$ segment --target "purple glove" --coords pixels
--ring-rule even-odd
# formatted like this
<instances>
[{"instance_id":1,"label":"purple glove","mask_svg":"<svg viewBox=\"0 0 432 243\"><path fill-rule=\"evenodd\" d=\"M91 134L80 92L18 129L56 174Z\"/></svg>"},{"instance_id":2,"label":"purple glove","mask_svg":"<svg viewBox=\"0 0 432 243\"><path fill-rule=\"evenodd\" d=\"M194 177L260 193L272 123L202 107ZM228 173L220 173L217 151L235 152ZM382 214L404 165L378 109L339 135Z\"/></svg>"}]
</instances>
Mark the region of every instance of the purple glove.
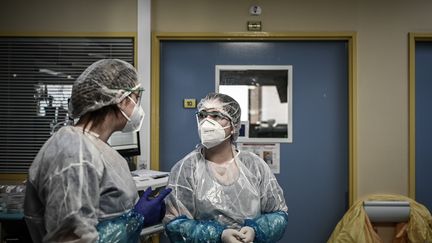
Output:
<instances>
[{"instance_id":1,"label":"purple glove","mask_svg":"<svg viewBox=\"0 0 432 243\"><path fill-rule=\"evenodd\" d=\"M149 186L143 194L139 200L134 207L134 211L135 211L144 216L144 227L145 227L159 223L164 218L166 206L165 208L164 198L171 192L172 188L166 188L160 191L158 196L154 198L149 198L153 191Z\"/></svg>"}]
</instances>

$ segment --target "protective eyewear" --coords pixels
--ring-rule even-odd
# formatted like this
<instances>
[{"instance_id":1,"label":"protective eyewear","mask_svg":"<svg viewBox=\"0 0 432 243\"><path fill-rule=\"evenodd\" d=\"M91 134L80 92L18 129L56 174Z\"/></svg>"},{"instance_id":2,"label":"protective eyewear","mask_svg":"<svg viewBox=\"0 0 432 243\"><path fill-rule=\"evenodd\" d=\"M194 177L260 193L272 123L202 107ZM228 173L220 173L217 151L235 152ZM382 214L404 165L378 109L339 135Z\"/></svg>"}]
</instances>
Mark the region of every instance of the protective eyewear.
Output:
<instances>
[{"instance_id":1,"label":"protective eyewear","mask_svg":"<svg viewBox=\"0 0 432 243\"><path fill-rule=\"evenodd\" d=\"M208 117L209 117L214 120L219 121L224 119L231 120L226 116L221 113L222 112L216 111L210 111L202 110L197 112L196 111L196 115L198 119L198 120L202 120Z\"/></svg>"},{"instance_id":2,"label":"protective eyewear","mask_svg":"<svg viewBox=\"0 0 432 243\"><path fill-rule=\"evenodd\" d=\"M140 105L142 97L142 94L144 90L144 88L137 88L139 89L130 90L126 90L131 92L132 93L128 96L132 96L130 95L135 94L135 97L137 101L136 103L139 105Z\"/></svg>"}]
</instances>

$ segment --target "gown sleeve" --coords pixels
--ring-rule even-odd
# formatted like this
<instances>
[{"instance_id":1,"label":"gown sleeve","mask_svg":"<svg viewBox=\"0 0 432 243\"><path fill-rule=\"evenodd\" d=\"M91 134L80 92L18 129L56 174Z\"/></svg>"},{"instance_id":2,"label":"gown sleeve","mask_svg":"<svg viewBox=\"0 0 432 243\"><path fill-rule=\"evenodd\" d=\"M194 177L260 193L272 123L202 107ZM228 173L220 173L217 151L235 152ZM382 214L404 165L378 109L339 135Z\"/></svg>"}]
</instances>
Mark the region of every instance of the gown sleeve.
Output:
<instances>
[{"instance_id":1,"label":"gown sleeve","mask_svg":"<svg viewBox=\"0 0 432 243\"><path fill-rule=\"evenodd\" d=\"M188 242L200 242L217 243L221 242L221 235L225 227L221 225L221 224L214 220L197 220L189 219L185 216L180 216L168 223L165 228L168 236L171 242L175 243Z\"/></svg>"},{"instance_id":2,"label":"gown sleeve","mask_svg":"<svg viewBox=\"0 0 432 243\"><path fill-rule=\"evenodd\" d=\"M120 216L113 219L100 222L96 227L99 235L99 241L97 242L103 243L126 242L138 242L140 234L144 224L144 217L138 213L131 209L130 211Z\"/></svg>"},{"instance_id":3,"label":"gown sleeve","mask_svg":"<svg viewBox=\"0 0 432 243\"><path fill-rule=\"evenodd\" d=\"M283 211L276 211L278 212L266 213L261 215L254 219L246 219L244 226L248 226L253 228L255 232L255 238L254 242L261 243L269 243L276 242L282 238L284 234L287 224L288 216L287 212Z\"/></svg>"},{"instance_id":4,"label":"gown sleeve","mask_svg":"<svg viewBox=\"0 0 432 243\"><path fill-rule=\"evenodd\" d=\"M272 242L276 242L282 238L286 229L288 220L288 208L286 204L282 189L278 183L277 180L269 167L261 158L255 156L256 161L255 162L259 169L259 173L261 176L261 180L259 184L261 197L261 215L260 215L253 219L245 219L244 225L252 227L255 231L255 238L254 242L263 243Z\"/></svg>"},{"instance_id":5,"label":"gown sleeve","mask_svg":"<svg viewBox=\"0 0 432 243\"><path fill-rule=\"evenodd\" d=\"M196 158L192 156L187 156L180 161L172 168L169 179L168 187L172 188L172 192L167 196L166 201L167 210L164 221L165 225L165 229L170 240L175 243L184 242L210 242L214 243L221 242L221 235L225 227L215 220L195 220L194 217L196 208L194 198L195 184L194 169L195 171L193 160Z\"/></svg>"}]
</instances>

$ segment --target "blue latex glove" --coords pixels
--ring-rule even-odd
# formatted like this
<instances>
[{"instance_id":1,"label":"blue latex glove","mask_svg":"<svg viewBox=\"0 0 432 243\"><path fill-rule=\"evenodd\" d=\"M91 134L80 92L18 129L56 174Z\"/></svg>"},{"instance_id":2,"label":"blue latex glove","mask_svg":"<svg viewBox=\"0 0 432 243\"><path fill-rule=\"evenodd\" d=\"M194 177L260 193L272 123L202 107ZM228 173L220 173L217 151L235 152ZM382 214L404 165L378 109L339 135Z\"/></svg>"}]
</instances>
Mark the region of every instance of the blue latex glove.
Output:
<instances>
[{"instance_id":1,"label":"blue latex glove","mask_svg":"<svg viewBox=\"0 0 432 243\"><path fill-rule=\"evenodd\" d=\"M135 211L144 216L144 227L145 227L159 223L163 218L165 214L165 208L166 210L164 199L171 191L171 188L165 188L164 190L160 191L158 196L154 198L149 198L153 191L149 186L143 194L137 203L134 207L134 211Z\"/></svg>"}]
</instances>

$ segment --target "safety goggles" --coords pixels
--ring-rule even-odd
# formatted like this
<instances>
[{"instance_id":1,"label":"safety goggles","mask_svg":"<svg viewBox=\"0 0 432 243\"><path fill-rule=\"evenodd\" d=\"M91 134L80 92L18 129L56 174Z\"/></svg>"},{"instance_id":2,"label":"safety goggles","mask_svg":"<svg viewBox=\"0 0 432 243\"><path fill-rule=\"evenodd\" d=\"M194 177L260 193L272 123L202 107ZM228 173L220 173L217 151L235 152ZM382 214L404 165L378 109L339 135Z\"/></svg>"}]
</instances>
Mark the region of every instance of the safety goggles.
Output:
<instances>
[{"instance_id":1,"label":"safety goggles","mask_svg":"<svg viewBox=\"0 0 432 243\"><path fill-rule=\"evenodd\" d=\"M132 93L128 95L130 96L131 94L135 94L135 96L137 100L136 104L140 105L142 97L142 94L144 90L144 88L142 88L138 87L140 88L131 89L127 89L125 90L130 92Z\"/></svg>"},{"instance_id":2,"label":"safety goggles","mask_svg":"<svg viewBox=\"0 0 432 243\"><path fill-rule=\"evenodd\" d=\"M200 121L208 117L216 121L219 121L224 119L231 120L227 116L218 111L210 111L203 110L196 112L197 119Z\"/></svg>"}]
</instances>

